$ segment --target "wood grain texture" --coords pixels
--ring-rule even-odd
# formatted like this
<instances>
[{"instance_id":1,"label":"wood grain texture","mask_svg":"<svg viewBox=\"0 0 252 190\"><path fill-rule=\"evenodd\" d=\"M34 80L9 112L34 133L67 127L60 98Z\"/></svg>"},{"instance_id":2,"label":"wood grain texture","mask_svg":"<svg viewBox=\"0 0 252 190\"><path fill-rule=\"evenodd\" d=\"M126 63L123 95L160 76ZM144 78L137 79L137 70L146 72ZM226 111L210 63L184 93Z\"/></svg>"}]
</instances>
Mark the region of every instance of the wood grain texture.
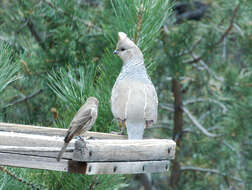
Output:
<instances>
[{"instance_id":1,"label":"wood grain texture","mask_svg":"<svg viewBox=\"0 0 252 190\"><path fill-rule=\"evenodd\" d=\"M41 169L59 171L68 171L68 160L62 159L62 161L61 162L57 162L55 158L41 157L26 155L17 154L5 153L0 153L0 165L9 166L20 167L37 169Z\"/></svg>"},{"instance_id":2,"label":"wood grain texture","mask_svg":"<svg viewBox=\"0 0 252 190\"><path fill-rule=\"evenodd\" d=\"M80 173L89 175L104 174L126 174L149 173L154 173L167 172L169 169L169 164L170 164L169 160L157 161L151 161L129 162L79 162L63 159L59 163L53 158L41 157L24 155L20 155L8 153L0 153L0 165L10 166L15 167L23 167L28 168L50 170L67 172L76 173Z\"/></svg>"},{"instance_id":3,"label":"wood grain texture","mask_svg":"<svg viewBox=\"0 0 252 190\"><path fill-rule=\"evenodd\" d=\"M21 133L9 132L1 132L0 130L0 152L4 153L20 154L34 156L39 156L53 158L55 159L59 152L61 147L64 143L64 137L38 135ZM73 139L69 144L67 151L63 156L63 158L72 159L72 154L74 147L75 139Z\"/></svg>"},{"instance_id":4,"label":"wood grain texture","mask_svg":"<svg viewBox=\"0 0 252 190\"><path fill-rule=\"evenodd\" d=\"M67 129L55 128L45 127L39 126L25 125L19 124L5 123L1 123L0 121L0 131L13 132L24 133L29 134L33 134L51 136L65 136ZM83 135L83 136L96 138L97 139L127 139L127 137L122 135L111 134L107 133L93 132L89 131L84 134Z\"/></svg>"},{"instance_id":5,"label":"wood grain texture","mask_svg":"<svg viewBox=\"0 0 252 190\"><path fill-rule=\"evenodd\" d=\"M4 124L0 123L0 165L29 168L49 170L69 172L80 173L89 175L98 174L124 174L147 173L164 172L168 170L169 166L169 160L174 158L176 144L173 140L163 139L126 140L125 139L98 139L103 136L98 135L99 138L79 140L73 139L70 143L60 162L56 162L56 157L60 149L64 142L64 135L57 135L58 131L57 130L61 131L63 129L56 129L43 127L18 125L14 124ZM120 138L125 136L116 135L112 135Z\"/></svg>"},{"instance_id":6,"label":"wood grain texture","mask_svg":"<svg viewBox=\"0 0 252 190\"><path fill-rule=\"evenodd\" d=\"M175 147L176 145L174 141L166 139L155 139L133 140L85 140L85 145L82 141L74 139L69 143L68 151L72 151L74 148L73 158L70 154L64 158L71 158L76 161L135 161L158 160L166 160L173 159L175 152ZM45 156L52 157L56 156L60 148L64 144L63 137L48 136L29 134L18 133L8 132L0 132L0 152L23 153L32 155L37 156Z\"/></svg>"},{"instance_id":7,"label":"wood grain texture","mask_svg":"<svg viewBox=\"0 0 252 190\"><path fill-rule=\"evenodd\" d=\"M73 155L73 160L80 161L132 161L169 160L174 158L176 144L173 140L163 139L146 139L142 140L89 140L84 143L81 141L76 141L75 145L75 149Z\"/></svg>"},{"instance_id":8,"label":"wood grain texture","mask_svg":"<svg viewBox=\"0 0 252 190\"><path fill-rule=\"evenodd\" d=\"M5 153L20 154L25 155L36 156L52 158L56 158L60 149L60 147L29 147L11 146L6 146L0 145L0 153ZM73 149L73 147L69 147L65 153L64 152L63 158L70 159L72 159Z\"/></svg>"},{"instance_id":9,"label":"wood grain texture","mask_svg":"<svg viewBox=\"0 0 252 190\"><path fill-rule=\"evenodd\" d=\"M68 148L68 152L64 154L64 158L71 158L75 161L142 161L165 160L169 160L174 158L176 144L173 140L163 139L155 139L133 140L103 140L93 139L84 141L73 139L69 144ZM51 158L55 157L62 146L64 142L63 137L51 136L28 134L9 132L0 132L0 152L4 152L22 154L36 156L46 156Z\"/></svg>"},{"instance_id":10,"label":"wood grain texture","mask_svg":"<svg viewBox=\"0 0 252 190\"><path fill-rule=\"evenodd\" d=\"M50 136L40 135L30 134L11 132L1 132L0 130L0 145L12 146L29 147L61 147L63 144L63 137L55 136ZM74 147L75 138L69 143L69 147Z\"/></svg>"},{"instance_id":11,"label":"wood grain texture","mask_svg":"<svg viewBox=\"0 0 252 190\"><path fill-rule=\"evenodd\" d=\"M87 168L86 173L87 175L102 174L128 174L147 173L154 173L167 172L169 169L169 163L171 163L167 160L162 160L164 161L150 161L130 162L93 162L95 163L89 162L87 164Z\"/></svg>"}]
</instances>

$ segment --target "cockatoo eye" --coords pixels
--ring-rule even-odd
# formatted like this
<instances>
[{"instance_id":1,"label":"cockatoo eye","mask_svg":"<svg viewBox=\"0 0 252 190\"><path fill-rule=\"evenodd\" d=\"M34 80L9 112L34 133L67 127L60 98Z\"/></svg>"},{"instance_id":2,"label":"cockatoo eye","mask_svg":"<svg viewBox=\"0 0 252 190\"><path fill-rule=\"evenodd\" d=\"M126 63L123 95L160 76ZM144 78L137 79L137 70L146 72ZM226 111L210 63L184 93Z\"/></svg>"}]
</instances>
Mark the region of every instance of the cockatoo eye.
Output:
<instances>
[{"instance_id":1,"label":"cockatoo eye","mask_svg":"<svg viewBox=\"0 0 252 190\"><path fill-rule=\"evenodd\" d=\"M120 48L120 52L121 51L127 50L124 48Z\"/></svg>"}]
</instances>

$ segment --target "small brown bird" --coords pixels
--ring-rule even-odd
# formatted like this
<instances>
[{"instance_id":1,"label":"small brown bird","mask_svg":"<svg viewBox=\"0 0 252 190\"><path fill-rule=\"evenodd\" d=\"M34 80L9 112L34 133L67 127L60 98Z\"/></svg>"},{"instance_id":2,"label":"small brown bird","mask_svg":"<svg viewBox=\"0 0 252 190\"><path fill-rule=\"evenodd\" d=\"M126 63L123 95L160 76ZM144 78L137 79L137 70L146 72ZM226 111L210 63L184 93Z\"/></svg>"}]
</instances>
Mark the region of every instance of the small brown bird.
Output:
<instances>
[{"instance_id":1,"label":"small brown bird","mask_svg":"<svg viewBox=\"0 0 252 190\"><path fill-rule=\"evenodd\" d=\"M91 129L95 122L98 114L98 100L94 97L89 97L85 103L78 111L74 117L70 124L70 126L67 132L64 140L64 144L56 159L58 160L56 161L60 161L61 158L67 147L69 143L73 138L74 136L78 136L82 134Z\"/></svg>"}]
</instances>

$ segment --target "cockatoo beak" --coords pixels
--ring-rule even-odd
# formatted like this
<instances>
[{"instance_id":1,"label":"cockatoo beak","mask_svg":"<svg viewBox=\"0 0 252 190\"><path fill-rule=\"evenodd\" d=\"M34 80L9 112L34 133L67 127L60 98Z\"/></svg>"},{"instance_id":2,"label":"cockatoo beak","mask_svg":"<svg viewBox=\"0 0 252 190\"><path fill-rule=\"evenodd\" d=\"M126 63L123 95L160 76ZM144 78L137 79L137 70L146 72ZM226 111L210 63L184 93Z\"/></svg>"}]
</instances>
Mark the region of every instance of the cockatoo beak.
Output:
<instances>
[{"instance_id":1,"label":"cockatoo beak","mask_svg":"<svg viewBox=\"0 0 252 190\"><path fill-rule=\"evenodd\" d=\"M113 51L113 54L118 54L119 52L117 49Z\"/></svg>"}]
</instances>

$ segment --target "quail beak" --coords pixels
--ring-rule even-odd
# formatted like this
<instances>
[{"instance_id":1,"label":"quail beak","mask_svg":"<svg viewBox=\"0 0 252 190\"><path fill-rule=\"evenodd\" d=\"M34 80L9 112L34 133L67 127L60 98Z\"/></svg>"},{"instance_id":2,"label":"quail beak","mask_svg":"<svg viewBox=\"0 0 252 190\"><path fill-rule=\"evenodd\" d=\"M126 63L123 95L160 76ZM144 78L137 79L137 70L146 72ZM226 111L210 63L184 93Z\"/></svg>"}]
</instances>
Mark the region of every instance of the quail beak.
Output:
<instances>
[{"instance_id":1,"label":"quail beak","mask_svg":"<svg viewBox=\"0 0 252 190\"><path fill-rule=\"evenodd\" d=\"M117 49L113 51L113 54L118 54L119 52Z\"/></svg>"}]
</instances>

